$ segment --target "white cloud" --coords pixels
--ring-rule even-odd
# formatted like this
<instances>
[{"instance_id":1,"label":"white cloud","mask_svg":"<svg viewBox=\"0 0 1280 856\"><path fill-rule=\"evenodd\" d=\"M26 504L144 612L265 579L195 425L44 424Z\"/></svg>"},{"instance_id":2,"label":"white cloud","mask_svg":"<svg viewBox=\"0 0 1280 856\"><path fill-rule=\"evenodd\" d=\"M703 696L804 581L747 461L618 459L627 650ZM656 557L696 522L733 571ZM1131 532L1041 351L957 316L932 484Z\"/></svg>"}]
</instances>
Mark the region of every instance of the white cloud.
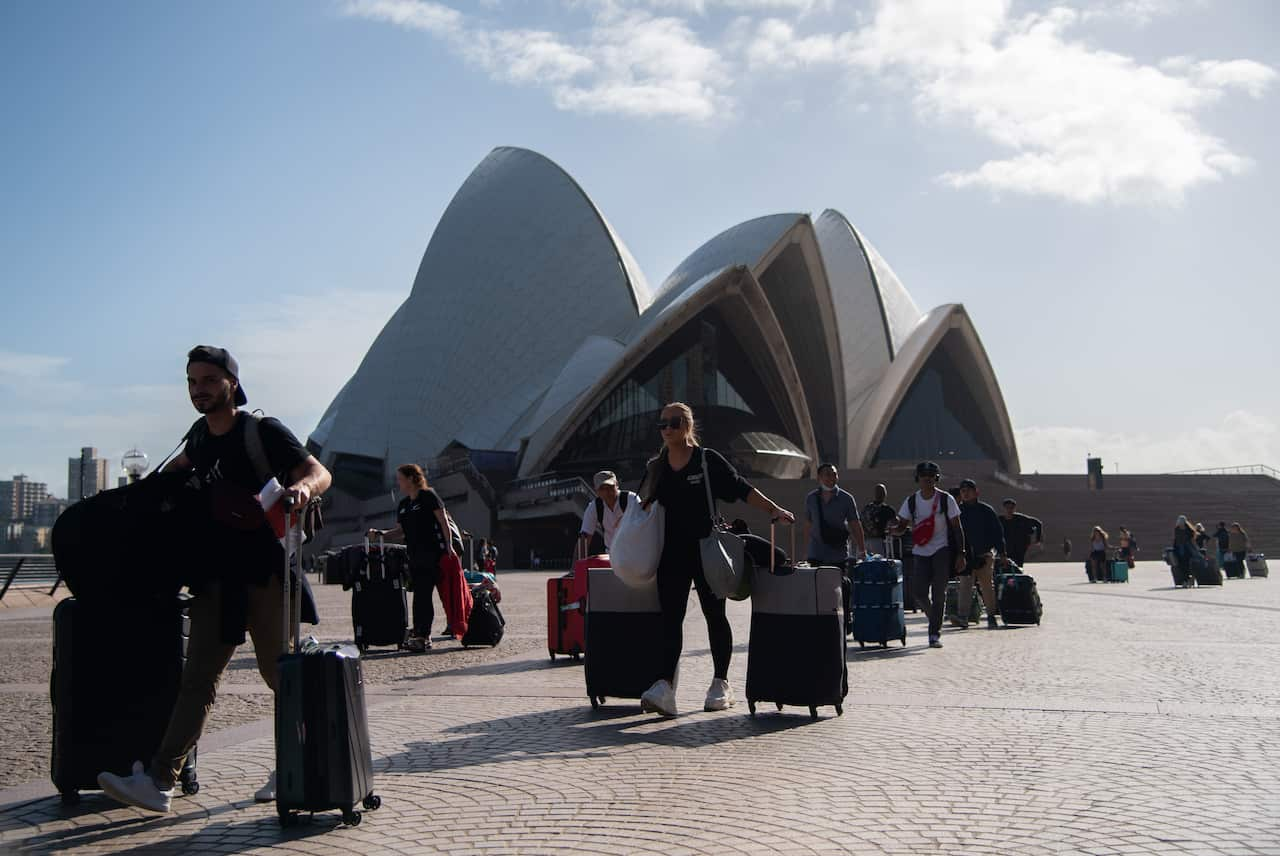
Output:
<instances>
[{"instance_id":1,"label":"white cloud","mask_svg":"<svg viewBox=\"0 0 1280 856\"><path fill-rule=\"evenodd\" d=\"M444 40L452 50L499 81L546 87L558 109L589 113L608 113L634 117L669 117L698 121L731 114L733 102L725 93L732 80L719 53L703 44L693 29L681 17L657 16L643 9L624 9L621 4L603 3L593 10L591 24L573 37L545 30L495 28L440 4L419 0L350 0L342 8L347 15L429 33Z\"/></svg>"},{"instance_id":2,"label":"white cloud","mask_svg":"<svg viewBox=\"0 0 1280 856\"><path fill-rule=\"evenodd\" d=\"M1121 473L1153 473L1256 464L1280 466L1280 426L1256 413L1242 410L1229 413L1217 424L1163 432L1155 431L1124 433L1104 432L1089 428L1058 426L1030 427L1016 431L1022 469L1026 472L1082 472L1086 455L1101 456L1108 470L1114 472L1118 462Z\"/></svg>"},{"instance_id":3,"label":"white cloud","mask_svg":"<svg viewBox=\"0 0 1280 856\"><path fill-rule=\"evenodd\" d=\"M1055 7L1044 13L1013 17L1008 0L979 0L958 4L945 0L898 0L880 3L872 23L855 30L799 36L791 23L776 18L759 22L745 53L751 65L786 69L832 63L881 81L906 85L923 120L968 126L1011 154L939 176L944 185L1059 197L1078 203L1156 201L1177 204L1191 187L1245 172L1252 163L1202 127L1195 114L1235 88L1259 99L1275 81L1276 71L1252 60L1197 61L1181 56L1155 67L1070 37L1085 16L1067 7ZM1143 5L1153 15L1158 4Z\"/></svg>"},{"instance_id":4,"label":"white cloud","mask_svg":"<svg viewBox=\"0 0 1280 856\"><path fill-rule=\"evenodd\" d=\"M0 384L18 384L51 377L62 367L68 363L69 359L65 357L22 353L0 350Z\"/></svg>"}]
</instances>

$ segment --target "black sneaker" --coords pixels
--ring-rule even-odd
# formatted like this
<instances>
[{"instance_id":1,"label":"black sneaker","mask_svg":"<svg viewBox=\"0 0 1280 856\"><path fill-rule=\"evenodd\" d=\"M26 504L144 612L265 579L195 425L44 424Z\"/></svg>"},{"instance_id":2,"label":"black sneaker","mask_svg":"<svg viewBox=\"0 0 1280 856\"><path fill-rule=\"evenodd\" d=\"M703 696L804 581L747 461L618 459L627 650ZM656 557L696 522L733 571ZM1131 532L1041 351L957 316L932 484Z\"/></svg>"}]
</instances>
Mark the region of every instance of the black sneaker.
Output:
<instances>
[{"instance_id":1,"label":"black sneaker","mask_svg":"<svg viewBox=\"0 0 1280 856\"><path fill-rule=\"evenodd\" d=\"M997 629L998 627L997 619L995 615L989 614L987 619L987 623L988 629Z\"/></svg>"}]
</instances>

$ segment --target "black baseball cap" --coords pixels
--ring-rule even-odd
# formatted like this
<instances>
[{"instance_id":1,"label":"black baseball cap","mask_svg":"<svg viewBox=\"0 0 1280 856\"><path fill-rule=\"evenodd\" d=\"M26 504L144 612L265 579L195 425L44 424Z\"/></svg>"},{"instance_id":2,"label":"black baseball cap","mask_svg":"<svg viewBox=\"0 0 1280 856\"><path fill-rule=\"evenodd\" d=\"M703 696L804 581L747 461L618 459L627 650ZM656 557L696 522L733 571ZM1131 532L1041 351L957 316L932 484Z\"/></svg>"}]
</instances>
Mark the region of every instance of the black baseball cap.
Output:
<instances>
[{"instance_id":1,"label":"black baseball cap","mask_svg":"<svg viewBox=\"0 0 1280 856\"><path fill-rule=\"evenodd\" d=\"M959 489L971 488L976 490L977 486L976 482L970 478L964 478L959 484Z\"/></svg>"},{"instance_id":2,"label":"black baseball cap","mask_svg":"<svg viewBox=\"0 0 1280 856\"><path fill-rule=\"evenodd\" d=\"M925 475L941 476L940 469L937 463L930 461L924 461L917 464L915 475L917 479Z\"/></svg>"},{"instance_id":3,"label":"black baseball cap","mask_svg":"<svg viewBox=\"0 0 1280 856\"><path fill-rule=\"evenodd\" d=\"M197 345L188 352L188 364L195 362L209 363L223 369L237 384L234 402L236 406L243 406L248 402L243 386L240 382L238 364L234 357L226 349L207 345Z\"/></svg>"}]
</instances>

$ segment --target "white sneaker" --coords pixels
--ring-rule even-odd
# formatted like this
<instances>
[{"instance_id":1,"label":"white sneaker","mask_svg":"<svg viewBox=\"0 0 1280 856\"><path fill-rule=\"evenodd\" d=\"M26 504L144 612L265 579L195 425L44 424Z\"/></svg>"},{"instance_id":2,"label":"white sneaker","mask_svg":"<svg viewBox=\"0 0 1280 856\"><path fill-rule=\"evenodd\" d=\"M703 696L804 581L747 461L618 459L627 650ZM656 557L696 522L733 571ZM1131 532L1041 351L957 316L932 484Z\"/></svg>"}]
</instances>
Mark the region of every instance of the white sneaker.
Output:
<instances>
[{"instance_id":1,"label":"white sneaker","mask_svg":"<svg viewBox=\"0 0 1280 856\"><path fill-rule=\"evenodd\" d=\"M259 789L255 793L254 798L256 803L266 803L275 801L276 797L276 787L277 779L276 772L274 769L270 774L266 783Z\"/></svg>"},{"instance_id":2,"label":"white sneaker","mask_svg":"<svg viewBox=\"0 0 1280 856\"><path fill-rule=\"evenodd\" d=\"M735 704L733 693L726 679L714 678L707 692L704 705L704 710L710 712L725 710Z\"/></svg>"},{"instance_id":3,"label":"white sneaker","mask_svg":"<svg viewBox=\"0 0 1280 856\"><path fill-rule=\"evenodd\" d=\"M669 717L676 716L676 706L674 689L671 683L663 678L653 684L641 697L641 710L645 712L654 711Z\"/></svg>"},{"instance_id":4,"label":"white sneaker","mask_svg":"<svg viewBox=\"0 0 1280 856\"><path fill-rule=\"evenodd\" d=\"M98 784L107 795L124 804L159 813L168 813L171 809L171 801L174 791L172 787L166 790L160 789L140 761L134 761L131 776L121 776L108 772L100 773L97 779Z\"/></svg>"}]
</instances>

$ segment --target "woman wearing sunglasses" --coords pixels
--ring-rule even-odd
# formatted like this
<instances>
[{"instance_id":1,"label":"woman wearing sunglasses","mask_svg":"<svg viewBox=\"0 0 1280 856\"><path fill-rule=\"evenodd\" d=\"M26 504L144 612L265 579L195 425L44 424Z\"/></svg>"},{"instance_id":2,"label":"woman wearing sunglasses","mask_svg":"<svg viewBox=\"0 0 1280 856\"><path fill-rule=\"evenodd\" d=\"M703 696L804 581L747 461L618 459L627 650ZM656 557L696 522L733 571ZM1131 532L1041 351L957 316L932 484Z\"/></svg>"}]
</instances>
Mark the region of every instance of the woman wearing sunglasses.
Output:
<instances>
[{"instance_id":1,"label":"woman wearing sunglasses","mask_svg":"<svg viewBox=\"0 0 1280 856\"><path fill-rule=\"evenodd\" d=\"M650 460L639 494L645 509L656 499L665 510L664 546L657 570L657 584L663 623L665 675L640 697L642 709L656 711L668 716L676 716L675 687L677 666L682 649L682 627L686 612L690 585L694 585L707 623L714 666L714 677L705 699L705 711L725 710L735 702L727 677L733 643L724 600L714 595L704 576L698 542L710 534L712 522L704 482L704 463L713 496L726 503L741 500L768 513L773 519L792 524L795 517L752 487L718 451L700 447L692 408L678 401L664 406L658 425L664 443L657 457Z\"/></svg>"}]
</instances>

